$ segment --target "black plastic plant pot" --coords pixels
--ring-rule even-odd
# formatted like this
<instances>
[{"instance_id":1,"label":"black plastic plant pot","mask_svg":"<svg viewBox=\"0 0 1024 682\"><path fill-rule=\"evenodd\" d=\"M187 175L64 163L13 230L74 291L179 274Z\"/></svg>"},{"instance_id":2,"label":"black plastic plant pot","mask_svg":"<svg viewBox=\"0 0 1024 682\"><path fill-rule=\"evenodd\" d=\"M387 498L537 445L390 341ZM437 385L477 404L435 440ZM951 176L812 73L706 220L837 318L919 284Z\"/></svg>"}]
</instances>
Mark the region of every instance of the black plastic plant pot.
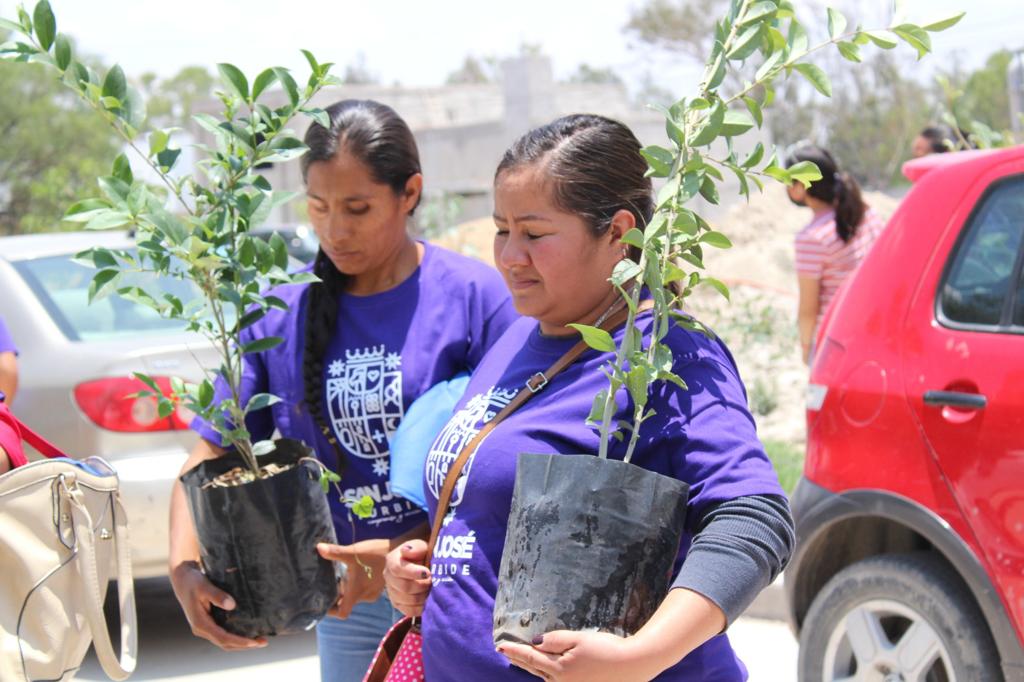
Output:
<instances>
[{"instance_id":1,"label":"black plastic plant pot","mask_svg":"<svg viewBox=\"0 0 1024 682\"><path fill-rule=\"evenodd\" d=\"M211 582L234 597L237 607L229 612L213 606L213 619L227 631L246 637L290 634L312 629L338 598L338 580L334 564L320 557L315 548L318 542L337 543L327 499L319 483L320 467L312 458L312 452L298 440L278 439L276 451L259 457L259 464L297 465L270 477L231 487L205 487L207 482L245 462L235 453L204 462L181 476L199 540L203 570Z\"/></svg>"},{"instance_id":2,"label":"black plastic plant pot","mask_svg":"<svg viewBox=\"0 0 1024 682\"><path fill-rule=\"evenodd\" d=\"M627 463L584 455L545 455L523 454L518 457L515 484L500 570L493 624L494 642L530 643L534 637L557 629L602 631L624 636L634 634L653 614L668 592L673 564L679 550L688 493L688 484Z\"/></svg>"}]
</instances>

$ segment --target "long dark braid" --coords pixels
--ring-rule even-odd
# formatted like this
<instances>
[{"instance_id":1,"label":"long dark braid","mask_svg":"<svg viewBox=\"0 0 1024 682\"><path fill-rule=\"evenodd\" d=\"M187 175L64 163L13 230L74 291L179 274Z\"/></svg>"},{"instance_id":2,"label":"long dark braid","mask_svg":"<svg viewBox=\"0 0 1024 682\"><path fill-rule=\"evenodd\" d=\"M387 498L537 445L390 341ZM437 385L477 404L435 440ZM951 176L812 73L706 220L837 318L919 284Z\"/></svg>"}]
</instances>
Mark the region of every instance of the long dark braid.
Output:
<instances>
[{"instance_id":1,"label":"long dark braid","mask_svg":"<svg viewBox=\"0 0 1024 682\"><path fill-rule=\"evenodd\" d=\"M375 181L387 185L398 195L404 192L410 177L421 172L418 150L412 133L405 121L389 106L370 100L342 100L326 108L330 121L329 128L313 122L307 130L304 141L308 149L300 161L304 182L311 164L331 160L342 149L366 164ZM340 297L346 288L348 277L337 269L321 249L314 263L314 272L322 282L310 285L307 304L303 364L304 401L314 422L331 445L337 458L336 468L339 473L345 468L346 456L323 413L324 397L323 392L325 355L336 327Z\"/></svg>"},{"instance_id":2,"label":"long dark braid","mask_svg":"<svg viewBox=\"0 0 1024 682\"><path fill-rule=\"evenodd\" d=\"M303 375L305 402L311 417L333 448L337 460L336 471L340 474L345 466L346 458L323 412L323 384L325 355L337 323L339 298L345 287L347 277L339 272L323 251L319 249L314 264L314 272L322 282L311 285L308 294L304 340Z\"/></svg>"}]
</instances>

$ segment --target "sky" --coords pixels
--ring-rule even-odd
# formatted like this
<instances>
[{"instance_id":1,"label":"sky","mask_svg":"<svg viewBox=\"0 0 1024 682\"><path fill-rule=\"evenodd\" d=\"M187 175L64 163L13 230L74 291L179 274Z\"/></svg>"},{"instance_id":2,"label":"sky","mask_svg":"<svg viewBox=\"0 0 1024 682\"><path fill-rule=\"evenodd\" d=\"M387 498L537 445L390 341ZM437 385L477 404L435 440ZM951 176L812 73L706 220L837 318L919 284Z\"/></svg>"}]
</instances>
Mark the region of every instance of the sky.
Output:
<instances>
[{"instance_id":1,"label":"sky","mask_svg":"<svg viewBox=\"0 0 1024 682\"><path fill-rule=\"evenodd\" d=\"M342 74L344 65L360 59L384 83L424 86L439 84L471 54L478 57L514 55L522 44L539 44L552 59L556 77L567 77L581 63L614 69L629 82L636 83L649 71L658 83L672 91L689 91L698 69L684 60L631 44L621 29L641 0L387 0L287 0L50 0L58 19L58 29L74 36L80 49L101 56L106 63L119 62L131 76L151 71L165 77L192 63L211 67L224 60L235 64L249 75L268 66L286 66L304 74L306 67L299 48L310 49L320 60L338 63L335 73ZM936 51L931 65L947 65L955 59L972 68L980 65L988 54L1001 47L1024 49L1024 0L904 0L905 15L919 23L968 9L967 17L951 31L933 36ZM887 0L859 0L836 4L856 8L864 17L849 17L876 25L892 16ZM825 17L825 4L819 0L799 0L805 21L815 13ZM12 16L16 4L0 0L0 16Z\"/></svg>"}]
</instances>

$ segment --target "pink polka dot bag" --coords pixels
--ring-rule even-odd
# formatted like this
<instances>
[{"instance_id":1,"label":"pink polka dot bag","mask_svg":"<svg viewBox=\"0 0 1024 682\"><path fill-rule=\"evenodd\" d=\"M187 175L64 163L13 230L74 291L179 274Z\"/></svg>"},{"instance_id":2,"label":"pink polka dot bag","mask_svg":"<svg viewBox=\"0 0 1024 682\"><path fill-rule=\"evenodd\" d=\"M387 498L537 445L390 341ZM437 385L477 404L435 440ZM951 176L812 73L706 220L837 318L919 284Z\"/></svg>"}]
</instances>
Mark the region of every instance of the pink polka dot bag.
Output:
<instances>
[{"instance_id":1,"label":"pink polka dot bag","mask_svg":"<svg viewBox=\"0 0 1024 682\"><path fill-rule=\"evenodd\" d=\"M424 682L424 676L422 654L422 637L419 627L418 619L406 617L398 621L386 634L379 646L363 682Z\"/></svg>"}]
</instances>

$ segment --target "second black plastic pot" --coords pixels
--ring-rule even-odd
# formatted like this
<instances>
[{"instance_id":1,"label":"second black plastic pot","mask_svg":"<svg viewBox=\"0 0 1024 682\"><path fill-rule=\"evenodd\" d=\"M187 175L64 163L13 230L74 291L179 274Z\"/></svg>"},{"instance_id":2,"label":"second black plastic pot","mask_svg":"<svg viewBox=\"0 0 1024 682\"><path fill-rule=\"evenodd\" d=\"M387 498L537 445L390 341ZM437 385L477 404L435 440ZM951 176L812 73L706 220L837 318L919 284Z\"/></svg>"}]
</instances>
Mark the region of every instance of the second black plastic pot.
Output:
<instances>
[{"instance_id":1,"label":"second black plastic pot","mask_svg":"<svg viewBox=\"0 0 1024 682\"><path fill-rule=\"evenodd\" d=\"M276 451L259 457L261 467L272 463L295 466L281 473L234 487L203 487L207 482L237 466L245 466L240 456L231 454L201 463L181 477L199 539L203 569L210 581L236 599L236 609L228 612L213 606L213 617L225 630L246 637L289 634L309 630L323 617L338 598L338 579L334 564L320 557L315 548L318 542L337 543L327 499L319 482L320 470L309 449L299 441L282 439L275 441Z\"/></svg>"},{"instance_id":2,"label":"second black plastic pot","mask_svg":"<svg viewBox=\"0 0 1024 682\"><path fill-rule=\"evenodd\" d=\"M597 630L624 636L635 633L652 615L666 595L685 520L688 486L682 482L624 462L585 455L549 455L521 454L517 462L515 485L500 570L493 625L494 641L531 642L534 637L555 630Z\"/></svg>"}]
</instances>

